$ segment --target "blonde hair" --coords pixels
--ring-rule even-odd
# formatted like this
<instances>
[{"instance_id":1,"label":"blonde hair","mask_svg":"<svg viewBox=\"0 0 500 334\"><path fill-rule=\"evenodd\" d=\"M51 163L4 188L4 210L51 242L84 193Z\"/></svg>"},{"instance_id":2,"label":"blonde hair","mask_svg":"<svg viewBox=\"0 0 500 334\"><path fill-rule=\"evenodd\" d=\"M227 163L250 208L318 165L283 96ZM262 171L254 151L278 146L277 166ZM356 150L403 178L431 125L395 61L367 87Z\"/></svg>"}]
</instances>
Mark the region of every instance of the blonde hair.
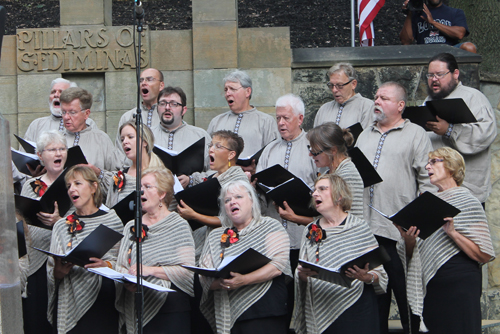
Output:
<instances>
[{"instance_id":1,"label":"blonde hair","mask_svg":"<svg viewBox=\"0 0 500 334\"><path fill-rule=\"evenodd\" d=\"M333 201L336 205L340 206L343 211L347 211L351 209L352 201L352 196L349 187L345 181L339 176L335 174L323 174L315 180L315 185L321 180L325 179L329 181L330 185L330 189L331 195ZM313 197L311 200L311 206L314 207L315 203Z\"/></svg>"},{"instance_id":2,"label":"blonde hair","mask_svg":"<svg viewBox=\"0 0 500 334\"><path fill-rule=\"evenodd\" d=\"M89 167L81 165L77 165L70 168L65 175L65 179L66 185L71 178L76 178L75 174L80 174L84 180L85 180L89 183L90 187L95 187L96 190L93 196L93 201L96 208L99 208L103 202L103 198L101 189L99 185L97 177L94 171Z\"/></svg>"},{"instance_id":3,"label":"blonde hair","mask_svg":"<svg viewBox=\"0 0 500 334\"><path fill-rule=\"evenodd\" d=\"M142 172L141 178L149 174L154 175L156 181L158 194L165 194L163 201L168 208L172 200L173 196L173 192L174 180L172 172L168 169L164 167L149 167Z\"/></svg>"},{"instance_id":4,"label":"blonde hair","mask_svg":"<svg viewBox=\"0 0 500 334\"><path fill-rule=\"evenodd\" d=\"M459 187L463 183L465 176L465 163L462 155L457 151L451 148L447 147L442 147L428 153L429 159L436 158L442 158L445 167Z\"/></svg>"},{"instance_id":5,"label":"blonde hair","mask_svg":"<svg viewBox=\"0 0 500 334\"><path fill-rule=\"evenodd\" d=\"M146 144L146 150L150 159L148 167L152 167L165 168L165 167L162 161L153 151L155 138L153 133L149 127L145 126L141 126L142 129L141 134L142 139ZM134 121L128 121L120 126L119 130L120 136L122 130L127 126L131 126L135 130L137 135L137 127Z\"/></svg>"}]
</instances>

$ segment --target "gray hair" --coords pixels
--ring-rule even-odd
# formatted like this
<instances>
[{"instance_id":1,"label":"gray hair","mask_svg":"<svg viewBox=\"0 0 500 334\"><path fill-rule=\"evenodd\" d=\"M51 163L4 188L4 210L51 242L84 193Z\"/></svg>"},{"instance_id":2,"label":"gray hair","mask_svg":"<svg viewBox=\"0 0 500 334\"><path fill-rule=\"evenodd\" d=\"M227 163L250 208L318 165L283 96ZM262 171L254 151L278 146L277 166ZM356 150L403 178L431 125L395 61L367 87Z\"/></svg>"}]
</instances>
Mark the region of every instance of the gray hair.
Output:
<instances>
[{"instance_id":1,"label":"gray hair","mask_svg":"<svg viewBox=\"0 0 500 334\"><path fill-rule=\"evenodd\" d=\"M379 88L390 86L388 87L394 87L395 91L396 91L396 95L398 102L400 101L404 101L405 105L405 109L406 108L407 102L407 91L405 87L401 84L397 82L393 81L390 81L383 83Z\"/></svg>"},{"instance_id":2,"label":"gray hair","mask_svg":"<svg viewBox=\"0 0 500 334\"><path fill-rule=\"evenodd\" d=\"M65 83L69 85L69 87L78 87L76 83L63 78L55 78L51 83L50 90L57 84L61 83Z\"/></svg>"},{"instance_id":3,"label":"gray hair","mask_svg":"<svg viewBox=\"0 0 500 334\"><path fill-rule=\"evenodd\" d=\"M67 148L67 143L66 139L62 133L58 131L54 130L49 130L51 131L46 131L41 133L37 140L36 145L37 152L41 153L49 144L55 143L59 143L63 145Z\"/></svg>"},{"instance_id":4,"label":"gray hair","mask_svg":"<svg viewBox=\"0 0 500 334\"><path fill-rule=\"evenodd\" d=\"M277 99L276 104L276 108L279 107L291 107L295 115L304 115L305 113L305 106L303 101L299 96L290 93L282 96Z\"/></svg>"},{"instance_id":5,"label":"gray hair","mask_svg":"<svg viewBox=\"0 0 500 334\"><path fill-rule=\"evenodd\" d=\"M250 77L246 72L240 70L236 70L226 75L223 80L224 84L229 81L230 82L240 83L242 87L247 88L251 88L253 91L252 86L252 81ZM249 99L250 97L251 99L251 93L250 95Z\"/></svg>"},{"instance_id":6,"label":"gray hair","mask_svg":"<svg viewBox=\"0 0 500 334\"><path fill-rule=\"evenodd\" d=\"M334 65L328 70L327 75L327 80L330 80L330 77L336 72L342 71L348 78L350 80L357 80L357 75L355 70L351 64L349 63L339 63Z\"/></svg>"},{"instance_id":7,"label":"gray hair","mask_svg":"<svg viewBox=\"0 0 500 334\"><path fill-rule=\"evenodd\" d=\"M221 223L223 227L231 227L234 225L226 212L224 203L224 199L229 192L236 188L244 188L248 194L252 202L252 215L253 219L257 221L261 219L261 212L259 200L254 188L248 181L244 180L234 180L224 185L221 190L219 198L219 203L220 209L219 216Z\"/></svg>"}]
</instances>

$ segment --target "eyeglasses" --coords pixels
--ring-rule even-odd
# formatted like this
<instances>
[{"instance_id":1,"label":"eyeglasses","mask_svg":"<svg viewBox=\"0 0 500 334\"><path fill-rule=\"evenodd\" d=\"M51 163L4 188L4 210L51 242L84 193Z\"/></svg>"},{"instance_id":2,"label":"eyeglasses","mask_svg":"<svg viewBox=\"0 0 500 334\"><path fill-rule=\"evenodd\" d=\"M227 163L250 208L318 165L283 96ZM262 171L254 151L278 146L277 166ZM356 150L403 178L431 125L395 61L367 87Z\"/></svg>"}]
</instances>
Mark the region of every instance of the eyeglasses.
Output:
<instances>
[{"instance_id":1,"label":"eyeglasses","mask_svg":"<svg viewBox=\"0 0 500 334\"><path fill-rule=\"evenodd\" d=\"M445 73L427 73L426 76L428 79L434 79L432 78L441 79L446 75L452 71L449 71Z\"/></svg>"},{"instance_id":2,"label":"eyeglasses","mask_svg":"<svg viewBox=\"0 0 500 334\"><path fill-rule=\"evenodd\" d=\"M141 189L143 188L149 191L153 189L153 188L157 188L157 186L152 185L148 185L148 184L146 185L141 185Z\"/></svg>"},{"instance_id":3,"label":"eyeglasses","mask_svg":"<svg viewBox=\"0 0 500 334\"><path fill-rule=\"evenodd\" d=\"M224 92L228 92L228 91L232 93L233 93L242 88L244 87L241 86L237 88L229 87L230 86L224 88Z\"/></svg>"},{"instance_id":4,"label":"eyeglasses","mask_svg":"<svg viewBox=\"0 0 500 334\"><path fill-rule=\"evenodd\" d=\"M84 111L82 110L78 111L63 111L62 110L61 115L64 116L67 114L71 117L73 117L80 112Z\"/></svg>"},{"instance_id":5,"label":"eyeglasses","mask_svg":"<svg viewBox=\"0 0 500 334\"><path fill-rule=\"evenodd\" d=\"M338 90L340 90L347 85L353 81L355 79L351 79L351 80L343 84L334 84L330 82L329 82L326 84L329 89L333 89L334 87Z\"/></svg>"},{"instance_id":6,"label":"eyeglasses","mask_svg":"<svg viewBox=\"0 0 500 334\"><path fill-rule=\"evenodd\" d=\"M434 158L432 159L430 159L426 165L426 166L430 164L432 166L436 164L438 162L443 162L444 160L445 159Z\"/></svg>"},{"instance_id":7,"label":"eyeglasses","mask_svg":"<svg viewBox=\"0 0 500 334\"><path fill-rule=\"evenodd\" d=\"M50 153L53 154L55 154L57 152L58 152L62 153L67 151L67 148L63 147L61 148L56 148L46 149L42 150Z\"/></svg>"},{"instance_id":8,"label":"eyeglasses","mask_svg":"<svg viewBox=\"0 0 500 334\"><path fill-rule=\"evenodd\" d=\"M313 193L317 191L320 192L327 191L329 188L329 186L320 186L316 188L312 188L310 192L311 197Z\"/></svg>"},{"instance_id":9,"label":"eyeglasses","mask_svg":"<svg viewBox=\"0 0 500 334\"><path fill-rule=\"evenodd\" d=\"M158 106L164 108L166 108L169 104L171 108L175 108L181 106L183 106L184 105L175 101L160 101L159 103L158 101Z\"/></svg>"},{"instance_id":10,"label":"eyeglasses","mask_svg":"<svg viewBox=\"0 0 500 334\"><path fill-rule=\"evenodd\" d=\"M139 83L143 83L145 81L150 83L155 81L156 80L160 80L154 77L149 76L144 78L141 77L139 81L141 82Z\"/></svg>"},{"instance_id":11,"label":"eyeglasses","mask_svg":"<svg viewBox=\"0 0 500 334\"><path fill-rule=\"evenodd\" d=\"M216 149L219 150L223 148L228 150L229 151L234 151L226 147L219 143L214 143L216 144L211 143L209 144L207 144L207 145L209 149L213 147L214 145Z\"/></svg>"},{"instance_id":12,"label":"eyeglasses","mask_svg":"<svg viewBox=\"0 0 500 334\"><path fill-rule=\"evenodd\" d=\"M324 150L319 151L317 152L313 152L310 146L311 145L307 145L307 147L309 151L311 154L312 155L315 157L324 152Z\"/></svg>"}]
</instances>

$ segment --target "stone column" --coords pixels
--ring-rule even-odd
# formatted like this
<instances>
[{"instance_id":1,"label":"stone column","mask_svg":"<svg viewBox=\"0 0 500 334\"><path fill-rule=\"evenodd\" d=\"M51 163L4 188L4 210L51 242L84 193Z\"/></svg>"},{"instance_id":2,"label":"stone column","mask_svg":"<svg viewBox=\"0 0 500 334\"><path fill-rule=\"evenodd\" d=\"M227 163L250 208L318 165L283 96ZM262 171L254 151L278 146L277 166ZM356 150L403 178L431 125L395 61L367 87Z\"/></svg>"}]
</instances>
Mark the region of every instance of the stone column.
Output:
<instances>
[{"instance_id":1,"label":"stone column","mask_svg":"<svg viewBox=\"0 0 500 334\"><path fill-rule=\"evenodd\" d=\"M14 206L10 145L9 132L9 124L0 113L0 156L4 157L0 162L0 333L19 334L23 334L23 324L18 259L16 221Z\"/></svg>"}]
</instances>

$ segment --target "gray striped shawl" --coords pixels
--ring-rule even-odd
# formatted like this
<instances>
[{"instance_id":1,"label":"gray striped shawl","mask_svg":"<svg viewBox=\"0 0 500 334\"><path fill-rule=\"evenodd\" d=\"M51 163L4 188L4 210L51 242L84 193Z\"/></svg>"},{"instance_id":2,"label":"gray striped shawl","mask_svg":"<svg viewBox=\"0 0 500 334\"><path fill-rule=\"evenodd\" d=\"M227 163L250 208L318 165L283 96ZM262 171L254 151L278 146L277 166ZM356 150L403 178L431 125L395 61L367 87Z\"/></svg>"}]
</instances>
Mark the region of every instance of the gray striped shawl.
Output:
<instances>
[{"instance_id":1,"label":"gray striped shawl","mask_svg":"<svg viewBox=\"0 0 500 334\"><path fill-rule=\"evenodd\" d=\"M239 316L262 297L270 288L272 281L244 286L235 290L208 290L214 279L200 276L200 282L203 288L203 295L201 300L200 309L211 325L214 332L228 334ZM268 217L262 217L260 221L253 220L246 228L239 232L240 240L225 249L225 256L232 256L240 254L251 247L271 259L270 263L287 276L291 277L291 272L289 260L289 237L282 225L275 219ZM225 228L221 227L213 230L207 240L200 259L200 266L206 268L215 268L221 263L220 257L221 247L220 240Z\"/></svg>"},{"instance_id":2,"label":"gray striped shawl","mask_svg":"<svg viewBox=\"0 0 500 334\"><path fill-rule=\"evenodd\" d=\"M59 284L58 317L57 331L61 334L66 333L73 328L84 314L88 311L95 301L101 288L101 276L89 272L82 267L74 266ZM123 225L120 219L112 209L109 213L98 217L81 219L85 224L84 229L73 238L72 247L74 248L101 224L121 233L123 229ZM68 226L64 217L54 225L50 249L52 253L63 254L71 250L66 246L72 237L68 232ZM49 257L47 264L48 294L49 301L48 310L48 319L52 324L52 314L54 310L55 302L55 281L53 273L54 265L53 257ZM109 261L113 264L116 260L120 243L117 243L110 251L103 256L102 260Z\"/></svg>"},{"instance_id":3,"label":"gray striped shawl","mask_svg":"<svg viewBox=\"0 0 500 334\"><path fill-rule=\"evenodd\" d=\"M217 177L221 187L230 182L237 180L244 180L248 181L248 178L240 166L233 166L223 173ZM204 244L206 239L210 233L214 228L206 226L193 231L193 237L195 242L196 256L196 262L198 265L199 258L203 250ZM201 197L200 200L204 200Z\"/></svg>"},{"instance_id":4,"label":"gray striped shawl","mask_svg":"<svg viewBox=\"0 0 500 334\"><path fill-rule=\"evenodd\" d=\"M296 271L295 280L295 329L297 333L322 333L346 310L358 300L364 290L364 283L358 280L353 281L351 288L347 288L315 278L309 277L307 283L300 280ZM351 214L348 214L345 225L338 226L325 229L327 237L319 247L319 262L316 262L316 244L311 245L310 241L306 237L308 228L306 228L302 240L299 258L330 268L338 268L347 262L360 256L370 250L376 248L378 244L369 227L363 220ZM372 270L379 276L379 283L374 285L376 293L384 293L386 289L388 280L384 267L380 266Z\"/></svg>"},{"instance_id":5,"label":"gray striped shawl","mask_svg":"<svg viewBox=\"0 0 500 334\"><path fill-rule=\"evenodd\" d=\"M351 192L352 198L352 204L351 208L349 212L354 215L363 220L364 189L363 181L356 167L350 158L346 158L341 162L337 168L333 173L341 177L347 184Z\"/></svg>"},{"instance_id":6,"label":"gray striped shawl","mask_svg":"<svg viewBox=\"0 0 500 334\"><path fill-rule=\"evenodd\" d=\"M441 228L425 240L417 239L417 244L413 251L412 259L408 262L406 258L406 252L403 238L398 243L398 252L404 264L407 271L407 289L408 299L412 312L417 315L422 315L423 307L423 302L426 292L426 286L440 268L444 264L461 250L442 228ZM465 187L454 187L442 192L437 193L437 196L461 210L461 211L454 219L455 230L463 235L478 245L481 251L492 256L490 261L494 259L494 250L492 244L486 217L483 208L477 199Z\"/></svg>"},{"instance_id":7,"label":"gray striped shawl","mask_svg":"<svg viewBox=\"0 0 500 334\"><path fill-rule=\"evenodd\" d=\"M173 211L166 217L149 227L147 237L142 244L142 262L144 266L162 267L170 281L151 276L144 279L150 282L170 289L171 282L190 296L194 296L193 284L195 275L180 265L194 265L194 243L188 223ZM135 311L134 306L135 294L125 289L122 284L117 284L117 292L116 307L120 314L120 329L125 323L127 333L135 333ZM156 315L167 299L168 293L144 288L144 303L143 324L145 325ZM128 263L128 253L129 247L133 243L131 264L135 266L136 260L135 256L136 252L135 242L130 240L131 235L130 228L134 225L134 221L130 221L124 228L124 237L120 247L117 263L117 271L127 273L130 267Z\"/></svg>"},{"instance_id":8,"label":"gray striped shawl","mask_svg":"<svg viewBox=\"0 0 500 334\"><path fill-rule=\"evenodd\" d=\"M119 193L118 189L114 190L114 183L113 176L118 173L106 172L100 187L105 195L106 199L105 205L109 208L112 207L136 189L136 177L124 173L124 177L125 183L121 191Z\"/></svg>"}]
</instances>

